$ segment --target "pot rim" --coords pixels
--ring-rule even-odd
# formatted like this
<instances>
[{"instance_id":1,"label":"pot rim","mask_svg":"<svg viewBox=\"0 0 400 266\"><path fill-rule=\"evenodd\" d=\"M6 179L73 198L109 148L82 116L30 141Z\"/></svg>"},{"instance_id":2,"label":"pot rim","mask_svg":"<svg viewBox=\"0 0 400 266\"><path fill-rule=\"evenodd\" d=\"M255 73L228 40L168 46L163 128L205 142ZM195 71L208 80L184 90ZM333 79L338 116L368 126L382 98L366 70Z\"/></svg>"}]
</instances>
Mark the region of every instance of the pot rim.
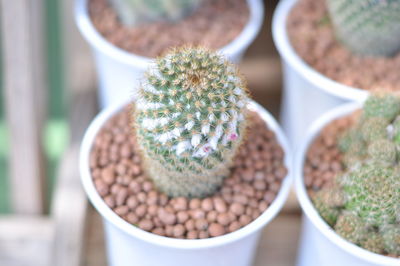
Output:
<instances>
[{"instance_id":1,"label":"pot rim","mask_svg":"<svg viewBox=\"0 0 400 266\"><path fill-rule=\"evenodd\" d=\"M208 248L224 245L237 241L259 230L276 216L283 206L288 196L292 181L292 154L286 138L283 132L274 118L262 107L254 101L249 102L248 107L251 110L257 112L275 134L278 142L284 151L285 155L284 160L288 173L282 182L280 190L272 203L263 214L249 224L242 228L231 233L216 237L206 239L194 240L170 238L161 236L145 231L134 226L124 220L108 207L95 188L90 172L89 161L90 151L96 135L107 120L127 105L131 101L125 99L123 102L117 103L105 109L97 115L88 128L85 134L81 145L80 158L80 173L83 186L91 202L104 219L131 236L156 245L172 248L176 248L188 250L192 250Z\"/></svg>"},{"instance_id":2,"label":"pot rim","mask_svg":"<svg viewBox=\"0 0 400 266\"><path fill-rule=\"evenodd\" d=\"M272 29L273 39L276 47L280 55L284 60L288 64L302 76L316 87L332 95L342 98L355 101L362 102L367 98L369 93L368 91L342 84L327 77L317 71L305 62L297 53L291 44L287 32L286 22L291 10L297 2L297 0L280 0L273 16Z\"/></svg>"},{"instance_id":3,"label":"pot rim","mask_svg":"<svg viewBox=\"0 0 400 266\"><path fill-rule=\"evenodd\" d=\"M89 0L75 0L75 21L81 33L91 46L103 52L109 56L118 60L126 64L142 68L144 68L151 62L152 58L147 57L131 53L112 44L98 32L92 23L88 13L87 5ZM236 54L240 51L247 48L257 36L261 28L264 17L264 5L262 0L247 0L250 14L248 22L238 36L232 41L217 51L223 54Z\"/></svg>"},{"instance_id":4,"label":"pot rim","mask_svg":"<svg viewBox=\"0 0 400 266\"><path fill-rule=\"evenodd\" d=\"M303 169L307 152L310 146L325 126L326 126L334 120L338 118L346 116L358 109L362 108L362 103L358 102L351 103L347 103L337 107L327 112L320 117L312 124L307 133L305 140L295 154L294 176L295 180L294 181L296 193L298 199L301 207L305 214L320 233L322 233L326 238L344 251L362 260L384 266L392 266L399 265L399 259L377 254L362 248L346 240L340 236L321 218L308 195L304 182Z\"/></svg>"}]
</instances>

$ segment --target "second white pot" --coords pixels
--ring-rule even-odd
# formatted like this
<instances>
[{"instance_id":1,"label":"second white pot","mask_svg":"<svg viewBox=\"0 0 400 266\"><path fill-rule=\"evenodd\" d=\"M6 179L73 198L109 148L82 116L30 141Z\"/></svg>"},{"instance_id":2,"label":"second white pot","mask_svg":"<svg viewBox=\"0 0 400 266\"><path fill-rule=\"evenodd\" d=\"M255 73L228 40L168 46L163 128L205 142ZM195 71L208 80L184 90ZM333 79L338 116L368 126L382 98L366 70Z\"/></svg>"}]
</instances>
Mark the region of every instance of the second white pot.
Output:
<instances>
[{"instance_id":1,"label":"second white pot","mask_svg":"<svg viewBox=\"0 0 400 266\"><path fill-rule=\"evenodd\" d=\"M278 214L287 198L291 186L292 156L286 138L274 118L263 108L255 102L249 103L248 108L258 113L275 135L285 154L284 162L289 174L283 181L280 191L268 209L255 220L246 226L234 232L219 237L197 240L178 239L159 236L142 230L130 224L117 215L113 210L108 207L95 188L90 171L89 158L95 137L105 122L122 109L130 101L126 100L104 109L94 120L89 127L82 142L80 158L80 167L81 179L85 190L91 202L103 218L109 265L114 266L131 266L135 265L146 266L224 266L248 266L252 265L258 241L262 233L262 229ZM266 250L262 252L270 252Z\"/></svg>"},{"instance_id":2,"label":"second white pot","mask_svg":"<svg viewBox=\"0 0 400 266\"><path fill-rule=\"evenodd\" d=\"M333 108L349 101L355 101L362 102L368 95L367 91L347 86L330 79L316 71L302 60L291 45L287 31L286 23L291 10L297 2L297 0L281 0L276 8L273 19L273 39L283 61L284 85L283 98L281 114L283 127L293 146L297 148L304 138L307 129L315 119L325 112Z\"/></svg>"},{"instance_id":3,"label":"second white pot","mask_svg":"<svg viewBox=\"0 0 400 266\"><path fill-rule=\"evenodd\" d=\"M296 193L301 206L304 213L301 237L298 256L297 266L336 266L340 265L347 266L400 266L400 259L396 259L370 252L355 245L339 236L319 215L308 195L304 182L303 169L308 149L325 126L334 121L335 119L349 115L354 111L362 107L362 103L350 103L338 107L325 114L315 121L308 132L304 142L296 153L294 169L295 173L295 183Z\"/></svg>"},{"instance_id":4,"label":"second white pot","mask_svg":"<svg viewBox=\"0 0 400 266\"><path fill-rule=\"evenodd\" d=\"M104 38L95 28L92 23L88 13L88 0L76 0L75 13L76 22L80 31L90 45L96 63L99 91L99 98L100 106L103 108L121 100L128 98L135 99L135 93L134 88L137 88L139 80L151 61L151 58L145 57L130 53L113 45ZM228 59L235 63L239 62L250 44L252 43L260 30L262 25L264 14L263 0L247 0L250 13L249 20L240 34L230 43L219 50L221 53L226 55Z\"/></svg>"}]
</instances>

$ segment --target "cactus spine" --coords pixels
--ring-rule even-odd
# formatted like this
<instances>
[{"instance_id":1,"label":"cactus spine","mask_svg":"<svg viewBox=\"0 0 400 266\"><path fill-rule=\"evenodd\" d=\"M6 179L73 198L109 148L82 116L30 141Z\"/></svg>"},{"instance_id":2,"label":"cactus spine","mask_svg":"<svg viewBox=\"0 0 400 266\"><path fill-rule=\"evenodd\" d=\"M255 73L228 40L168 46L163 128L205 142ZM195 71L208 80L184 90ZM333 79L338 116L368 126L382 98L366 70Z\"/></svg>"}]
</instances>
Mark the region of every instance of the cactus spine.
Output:
<instances>
[{"instance_id":1,"label":"cactus spine","mask_svg":"<svg viewBox=\"0 0 400 266\"><path fill-rule=\"evenodd\" d=\"M338 139L338 147L344 154L346 170L343 174L337 176L333 187L325 187L315 193L312 198L315 206L323 219L334 228L337 233L348 240L370 251L385 254L400 256L400 158L399 154L400 148L398 141L399 137L400 105L400 98L394 95L381 93L373 95L366 101L361 115L357 124L347 130L343 136Z\"/></svg>"},{"instance_id":2,"label":"cactus spine","mask_svg":"<svg viewBox=\"0 0 400 266\"><path fill-rule=\"evenodd\" d=\"M167 20L168 21L176 21L187 15L197 7L202 0L109 0L116 11L120 20L127 26L133 26L142 23Z\"/></svg>"},{"instance_id":3,"label":"cactus spine","mask_svg":"<svg viewBox=\"0 0 400 266\"><path fill-rule=\"evenodd\" d=\"M334 25L338 39L351 50L357 54L375 56L391 56L397 53L400 49L400 0L326 0L331 19Z\"/></svg>"},{"instance_id":4,"label":"cactus spine","mask_svg":"<svg viewBox=\"0 0 400 266\"><path fill-rule=\"evenodd\" d=\"M142 152L147 173L153 180L158 188L170 196L201 197L213 194L221 185L224 179L228 174L233 162L233 158L242 142L245 133L246 123L246 104L248 100L247 89L235 66L227 62L222 56L201 48L182 48L171 51L164 57L158 59L152 67L147 71L145 79L142 83L136 103L134 118L136 126L136 132Z\"/></svg>"}]
</instances>

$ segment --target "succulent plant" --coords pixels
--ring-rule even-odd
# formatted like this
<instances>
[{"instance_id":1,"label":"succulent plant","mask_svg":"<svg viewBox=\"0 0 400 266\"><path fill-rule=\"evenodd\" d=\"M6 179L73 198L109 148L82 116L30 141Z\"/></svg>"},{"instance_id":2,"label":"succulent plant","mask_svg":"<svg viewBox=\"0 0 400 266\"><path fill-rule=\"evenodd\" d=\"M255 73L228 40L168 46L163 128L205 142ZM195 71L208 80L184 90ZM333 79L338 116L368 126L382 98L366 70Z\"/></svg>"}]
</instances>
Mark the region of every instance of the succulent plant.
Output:
<instances>
[{"instance_id":1,"label":"succulent plant","mask_svg":"<svg viewBox=\"0 0 400 266\"><path fill-rule=\"evenodd\" d=\"M222 56L202 48L180 48L172 51L165 56L156 60L147 72L139 90L138 98L135 104L134 118L138 142L141 148L147 173L153 180L158 188L170 196L201 197L213 194L219 187L228 174L235 155L244 137L247 124L246 104L248 100L248 93L244 82L238 72L237 68L231 64Z\"/></svg>"},{"instance_id":2,"label":"succulent plant","mask_svg":"<svg viewBox=\"0 0 400 266\"><path fill-rule=\"evenodd\" d=\"M400 163L399 158L400 118L400 101L398 96L380 93L371 95L365 103L363 111L355 125L344 132L338 139L338 147L343 154L343 162L346 167L344 173L337 175L333 187L324 187L315 193L312 197L315 207L323 219L334 228L337 233L348 240L372 252L400 256Z\"/></svg>"},{"instance_id":3,"label":"succulent plant","mask_svg":"<svg viewBox=\"0 0 400 266\"><path fill-rule=\"evenodd\" d=\"M343 211L338 217L337 221L334 227L335 231L340 235L346 239L358 245L364 239L368 232L366 226L363 221L356 213L348 211Z\"/></svg>"},{"instance_id":4,"label":"succulent plant","mask_svg":"<svg viewBox=\"0 0 400 266\"><path fill-rule=\"evenodd\" d=\"M393 225L388 225L382 228L381 231L383 239L383 243L386 250L389 254L397 255L397 257L400 253L400 227L397 223L397 225L391 224Z\"/></svg>"},{"instance_id":5,"label":"succulent plant","mask_svg":"<svg viewBox=\"0 0 400 266\"><path fill-rule=\"evenodd\" d=\"M120 20L127 26L131 26L146 22L161 21L165 20L168 21L175 21L187 15L199 5L202 0L109 0L116 11Z\"/></svg>"},{"instance_id":6,"label":"succulent plant","mask_svg":"<svg viewBox=\"0 0 400 266\"><path fill-rule=\"evenodd\" d=\"M351 50L358 54L374 56L391 56L397 53L400 49L400 0L326 0L331 19L333 22L338 39Z\"/></svg>"}]
</instances>

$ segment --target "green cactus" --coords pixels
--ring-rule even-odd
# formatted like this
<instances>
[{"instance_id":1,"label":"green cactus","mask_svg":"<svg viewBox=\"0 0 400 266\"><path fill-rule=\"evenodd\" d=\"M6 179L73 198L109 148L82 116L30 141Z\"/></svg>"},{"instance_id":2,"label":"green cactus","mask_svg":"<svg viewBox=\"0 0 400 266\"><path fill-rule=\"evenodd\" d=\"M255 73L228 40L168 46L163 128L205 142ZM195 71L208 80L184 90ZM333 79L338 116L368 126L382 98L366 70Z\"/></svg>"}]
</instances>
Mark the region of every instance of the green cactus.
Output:
<instances>
[{"instance_id":1,"label":"green cactus","mask_svg":"<svg viewBox=\"0 0 400 266\"><path fill-rule=\"evenodd\" d=\"M383 239L384 246L386 251L390 254L397 255L395 256L400 256L400 225L396 224L397 225L391 224L382 228L381 231Z\"/></svg>"},{"instance_id":2,"label":"green cactus","mask_svg":"<svg viewBox=\"0 0 400 266\"><path fill-rule=\"evenodd\" d=\"M382 139L387 137L387 132L386 127L390 124L387 119L380 117L368 117L361 123L360 128L361 138L362 136L363 141L368 142L379 139Z\"/></svg>"},{"instance_id":3,"label":"green cactus","mask_svg":"<svg viewBox=\"0 0 400 266\"><path fill-rule=\"evenodd\" d=\"M338 39L351 50L357 54L375 56L392 56L400 50L400 0L326 0L331 19L333 23Z\"/></svg>"},{"instance_id":4,"label":"green cactus","mask_svg":"<svg viewBox=\"0 0 400 266\"><path fill-rule=\"evenodd\" d=\"M369 144L368 149L368 155L371 160L376 163L381 163L385 165L392 165L396 162L397 152L396 147L393 143L393 142L387 139L380 139L373 141Z\"/></svg>"},{"instance_id":5,"label":"green cactus","mask_svg":"<svg viewBox=\"0 0 400 266\"><path fill-rule=\"evenodd\" d=\"M134 117L137 135L148 174L153 180L158 188L170 196L201 197L211 195L219 188L233 163L233 159L244 136L247 123L246 104L248 100L248 93L245 85L235 66L227 62L222 56L204 49L182 48L168 53L165 57L159 58L146 74L146 79L142 83L136 103Z\"/></svg>"},{"instance_id":6,"label":"green cactus","mask_svg":"<svg viewBox=\"0 0 400 266\"><path fill-rule=\"evenodd\" d=\"M370 96L365 103L362 114L354 125L338 137L338 147L342 153L342 161L346 167L343 173L336 176L333 187L325 187L315 193L312 197L315 207L326 222L333 227L338 234L350 241L370 251L382 254L389 254L400 257L400 164L399 160L400 142L400 98L394 95L378 93Z\"/></svg>"},{"instance_id":7,"label":"green cactus","mask_svg":"<svg viewBox=\"0 0 400 266\"><path fill-rule=\"evenodd\" d=\"M400 201L400 190L399 181L400 176L396 175L394 169L381 164L375 164L367 163L352 171L348 176L345 183L343 186L347 201L345 206L346 210L351 210L364 220L363 221L369 225L378 227L385 224L396 222L397 219L395 210L396 206Z\"/></svg>"},{"instance_id":8,"label":"green cactus","mask_svg":"<svg viewBox=\"0 0 400 266\"><path fill-rule=\"evenodd\" d=\"M396 118L396 117L400 112L400 98L397 96L390 93L386 93L376 92L372 96L368 98L364 104L363 113L364 118L375 117L379 117L384 118L390 122L391 121Z\"/></svg>"},{"instance_id":9,"label":"green cactus","mask_svg":"<svg viewBox=\"0 0 400 266\"><path fill-rule=\"evenodd\" d=\"M372 252L381 254L382 253L384 252L385 248L385 247L382 235L376 232L368 232L365 239L361 242L361 247L362 247Z\"/></svg>"},{"instance_id":10,"label":"green cactus","mask_svg":"<svg viewBox=\"0 0 400 266\"><path fill-rule=\"evenodd\" d=\"M333 226L336 222L338 216L340 212L338 208L344 205L345 200L342 191L337 188L326 188L320 190L314 194L313 199L314 206L315 206L321 216L329 225Z\"/></svg>"},{"instance_id":11,"label":"green cactus","mask_svg":"<svg viewBox=\"0 0 400 266\"><path fill-rule=\"evenodd\" d=\"M355 244L360 244L364 239L368 232L367 228L362 219L352 212L348 211L345 211L340 214L334 227L335 230L339 235Z\"/></svg>"},{"instance_id":12,"label":"green cactus","mask_svg":"<svg viewBox=\"0 0 400 266\"><path fill-rule=\"evenodd\" d=\"M127 26L132 26L143 23L157 21L175 21L189 14L200 4L202 0L109 0L111 5L113 6L121 22Z\"/></svg>"}]
</instances>

